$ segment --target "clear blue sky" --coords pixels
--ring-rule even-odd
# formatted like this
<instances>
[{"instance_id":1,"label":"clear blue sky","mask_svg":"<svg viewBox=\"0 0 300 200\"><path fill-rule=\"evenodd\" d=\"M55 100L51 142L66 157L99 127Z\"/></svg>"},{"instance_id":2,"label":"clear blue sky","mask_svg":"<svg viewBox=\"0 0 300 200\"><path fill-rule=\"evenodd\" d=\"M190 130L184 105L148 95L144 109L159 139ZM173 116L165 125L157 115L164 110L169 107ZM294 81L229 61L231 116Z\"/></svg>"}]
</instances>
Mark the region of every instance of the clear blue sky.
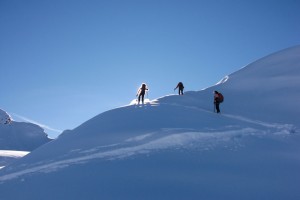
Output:
<instances>
[{"instance_id":1,"label":"clear blue sky","mask_svg":"<svg viewBox=\"0 0 300 200\"><path fill-rule=\"evenodd\" d=\"M107 110L127 104L133 99L140 84L145 81L150 89L149 98L153 99L172 93L178 81L183 81L186 90L197 90L213 85L225 76L258 59L276 51L300 44L300 1L292 0L147 0L0 0L0 58L1 80L0 107L8 112L17 120L32 120L56 130L46 130L52 138L58 135L57 130L73 129L90 118Z\"/></svg>"}]
</instances>

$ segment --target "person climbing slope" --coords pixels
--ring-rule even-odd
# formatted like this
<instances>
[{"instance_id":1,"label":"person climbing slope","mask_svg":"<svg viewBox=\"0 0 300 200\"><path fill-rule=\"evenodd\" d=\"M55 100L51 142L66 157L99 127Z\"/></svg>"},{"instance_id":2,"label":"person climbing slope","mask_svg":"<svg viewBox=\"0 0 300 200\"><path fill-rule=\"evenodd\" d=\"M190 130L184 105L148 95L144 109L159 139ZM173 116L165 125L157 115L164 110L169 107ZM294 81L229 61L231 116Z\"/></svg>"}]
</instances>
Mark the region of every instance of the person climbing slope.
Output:
<instances>
[{"instance_id":1,"label":"person climbing slope","mask_svg":"<svg viewBox=\"0 0 300 200\"><path fill-rule=\"evenodd\" d=\"M219 107L220 103L222 103L224 99L223 95L219 92L218 91L214 91L214 99L215 111L216 109L217 113L220 113L220 109Z\"/></svg>"},{"instance_id":2,"label":"person climbing slope","mask_svg":"<svg viewBox=\"0 0 300 200\"><path fill-rule=\"evenodd\" d=\"M141 97L142 99L142 104L144 104L144 96L146 92L146 91L150 90L147 88L147 86L144 82L139 89L136 95L138 98L138 105L140 103Z\"/></svg>"},{"instance_id":3,"label":"person climbing slope","mask_svg":"<svg viewBox=\"0 0 300 200\"><path fill-rule=\"evenodd\" d=\"M178 87L178 91L179 95L183 95L184 86L182 82L179 82L174 90L176 90Z\"/></svg>"}]
</instances>

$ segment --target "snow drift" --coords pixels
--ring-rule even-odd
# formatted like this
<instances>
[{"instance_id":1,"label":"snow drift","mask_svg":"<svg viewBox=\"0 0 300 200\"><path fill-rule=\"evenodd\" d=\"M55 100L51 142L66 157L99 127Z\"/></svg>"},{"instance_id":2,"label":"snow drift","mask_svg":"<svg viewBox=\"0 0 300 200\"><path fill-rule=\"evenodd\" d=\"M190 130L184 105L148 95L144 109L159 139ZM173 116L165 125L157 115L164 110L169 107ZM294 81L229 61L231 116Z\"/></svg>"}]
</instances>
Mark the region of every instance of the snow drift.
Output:
<instances>
[{"instance_id":1,"label":"snow drift","mask_svg":"<svg viewBox=\"0 0 300 200\"><path fill-rule=\"evenodd\" d=\"M57 139L41 147L12 165L3 168L0 172L0 193L6 199L64 199L214 199L300 199L299 187L300 177L299 171L300 163L299 155L300 151L299 121L296 117L300 114L299 104L294 103L300 101L300 45L265 57L226 77L213 87L204 90L186 92L184 96L170 95L152 101L144 105L130 105L104 112L89 120L73 130L66 131ZM225 102L221 104L221 115L214 113L212 99L214 90L221 91L225 98ZM36 193L29 188L35 188Z\"/></svg>"}]
</instances>

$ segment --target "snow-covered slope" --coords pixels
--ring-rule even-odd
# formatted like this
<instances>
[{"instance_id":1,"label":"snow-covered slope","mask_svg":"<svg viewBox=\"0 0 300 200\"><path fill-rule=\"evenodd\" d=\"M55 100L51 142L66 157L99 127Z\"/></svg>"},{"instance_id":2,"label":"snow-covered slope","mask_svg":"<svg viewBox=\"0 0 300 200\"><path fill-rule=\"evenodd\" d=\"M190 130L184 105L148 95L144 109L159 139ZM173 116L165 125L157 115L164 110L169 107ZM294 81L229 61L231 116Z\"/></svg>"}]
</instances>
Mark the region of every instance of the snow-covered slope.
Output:
<instances>
[{"instance_id":1,"label":"snow-covered slope","mask_svg":"<svg viewBox=\"0 0 300 200\"><path fill-rule=\"evenodd\" d=\"M299 124L299 119L300 103L296 103L300 101L300 77L300 57L299 59L300 51L299 45L270 55L256 61L250 64L238 71L225 77L217 85L202 91L189 93L194 97L193 101L185 102L182 103L203 108L209 110L213 109L210 99L212 98L212 92L215 90L221 91L225 96L225 102L222 109L223 113L228 113L239 116L244 116L253 119L276 123L286 123ZM162 101L169 101L169 98L163 98Z\"/></svg>"},{"instance_id":2,"label":"snow-covered slope","mask_svg":"<svg viewBox=\"0 0 300 200\"><path fill-rule=\"evenodd\" d=\"M148 199L252 199L299 199L300 167L300 138L299 131L300 123L295 117L300 115L299 103L300 97L299 81L300 77L300 45L271 55L261 59L226 77L215 86L196 92L186 92L184 96L171 95L157 99L143 106L129 105L102 113L70 131L65 131L58 139L41 147L12 165L0 170L0 193L6 200L31 199ZM221 115L213 112L212 98L214 89L220 91L225 95L225 101L221 106Z\"/></svg>"},{"instance_id":3,"label":"snow-covered slope","mask_svg":"<svg viewBox=\"0 0 300 200\"><path fill-rule=\"evenodd\" d=\"M14 150L29 151L33 150L42 145L50 141L50 140L47 135L42 128L37 125L31 123L17 122L13 121L11 117L4 111L0 109L0 150Z\"/></svg>"}]
</instances>

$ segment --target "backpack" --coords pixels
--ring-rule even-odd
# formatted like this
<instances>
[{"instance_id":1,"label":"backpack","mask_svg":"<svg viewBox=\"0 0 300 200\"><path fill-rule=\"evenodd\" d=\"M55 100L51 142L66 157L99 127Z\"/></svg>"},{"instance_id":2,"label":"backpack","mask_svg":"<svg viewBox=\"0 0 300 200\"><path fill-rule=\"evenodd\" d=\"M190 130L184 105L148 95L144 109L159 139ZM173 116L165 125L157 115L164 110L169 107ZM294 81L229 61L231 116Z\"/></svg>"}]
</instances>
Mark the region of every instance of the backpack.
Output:
<instances>
[{"instance_id":1,"label":"backpack","mask_svg":"<svg viewBox=\"0 0 300 200\"><path fill-rule=\"evenodd\" d=\"M219 98L217 99L219 99L219 103L222 103L224 100L224 96L220 93L218 93Z\"/></svg>"},{"instance_id":2,"label":"backpack","mask_svg":"<svg viewBox=\"0 0 300 200\"><path fill-rule=\"evenodd\" d=\"M183 89L184 87L182 82L179 82L178 85L178 87Z\"/></svg>"}]
</instances>

